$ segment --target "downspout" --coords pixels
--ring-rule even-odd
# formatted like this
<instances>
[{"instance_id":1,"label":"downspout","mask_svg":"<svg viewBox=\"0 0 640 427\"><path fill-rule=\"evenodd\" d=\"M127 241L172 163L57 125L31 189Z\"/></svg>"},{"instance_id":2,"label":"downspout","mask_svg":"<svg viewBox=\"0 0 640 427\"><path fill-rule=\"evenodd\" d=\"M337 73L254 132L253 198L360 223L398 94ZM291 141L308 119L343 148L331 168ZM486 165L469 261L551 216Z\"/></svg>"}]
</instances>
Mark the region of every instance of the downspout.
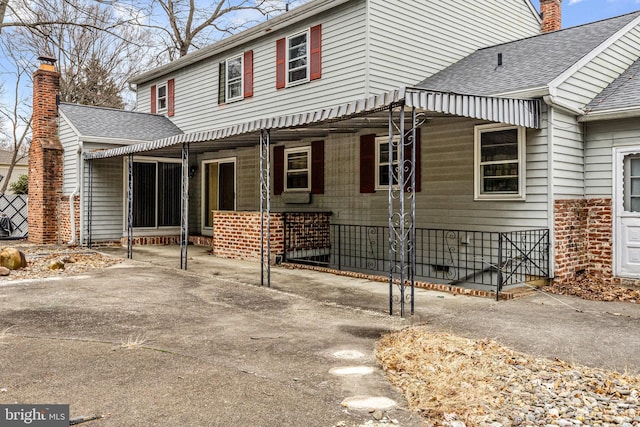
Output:
<instances>
[{"instance_id":1,"label":"downspout","mask_svg":"<svg viewBox=\"0 0 640 427\"><path fill-rule=\"evenodd\" d=\"M547 129L548 161L548 205L548 220L550 225L549 230L550 239L549 258L550 263L549 268L550 277L554 277L555 266L555 189L553 181L554 173L554 112L556 108L562 111L579 116L585 116L585 111L567 104L559 100L552 95L555 91L555 87L549 87L550 94L543 96L543 100L548 107L547 120L548 124Z\"/></svg>"},{"instance_id":2,"label":"downspout","mask_svg":"<svg viewBox=\"0 0 640 427\"><path fill-rule=\"evenodd\" d=\"M76 237L75 208L75 197L79 194L81 186L81 172L82 154L83 150L82 146L82 142L78 136L77 140L78 146L77 154L76 173L76 186L70 196L69 203L70 215L70 219L71 239L68 243L69 245L73 245L77 244Z\"/></svg>"}]
</instances>

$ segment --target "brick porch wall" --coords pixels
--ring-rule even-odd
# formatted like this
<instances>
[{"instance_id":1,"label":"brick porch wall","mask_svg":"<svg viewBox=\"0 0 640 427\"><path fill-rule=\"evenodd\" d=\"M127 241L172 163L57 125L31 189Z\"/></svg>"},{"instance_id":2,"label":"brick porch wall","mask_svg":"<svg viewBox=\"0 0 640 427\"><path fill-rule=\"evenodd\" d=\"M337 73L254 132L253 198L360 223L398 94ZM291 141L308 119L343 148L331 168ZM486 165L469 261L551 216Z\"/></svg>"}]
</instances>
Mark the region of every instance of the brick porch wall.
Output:
<instances>
[{"instance_id":1,"label":"brick porch wall","mask_svg":"<svg viewBox=\"0 0 640 427\"><path fill-rule=\"evenodd\" d=\"M554 204L555 228L555 281L561 283L569 283L584 273L607 283L621 282L613 276L613 265L612 200L608 198L578 199L556 200Z\"/></svg>"},{"instance_id":2,"label":"brick porch wall","mask_svg":"<svg viewBox=\"0 0 640 427\"><path fill-rule=\"evenodd\" d=\"M213 239L214 255L224 258L260 261L260 212L213 211ZM284 254L284 227L282 214L276 213L271 215L271 248L272 258L271 262L275 262L275 256Z\"/></svg>"},{"instance_id":3,"label":"brick porch wall","mask_svg":"<svg viewBox=\"0 0 640 427\"><path fill-rule=\"evenodd\" d=\"M70 214L70 196L63 196L58 204L59 220L59 224L58 229L59 233L60 243L66 243L70 241L72 236ZM76 242L79 242L80 236L80 197L75 195L74 199L75 201L74 210L76 233Z\"/></svg>"}]
</instances>

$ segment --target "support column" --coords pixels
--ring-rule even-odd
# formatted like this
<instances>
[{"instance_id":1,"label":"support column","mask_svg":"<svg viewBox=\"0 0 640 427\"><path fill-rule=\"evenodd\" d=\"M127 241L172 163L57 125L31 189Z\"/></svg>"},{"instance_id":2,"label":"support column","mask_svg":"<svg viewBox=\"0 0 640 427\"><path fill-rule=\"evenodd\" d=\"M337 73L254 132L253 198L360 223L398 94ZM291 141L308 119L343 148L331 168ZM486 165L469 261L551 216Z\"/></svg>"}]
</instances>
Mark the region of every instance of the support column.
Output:
<instances>
[{"instance_id":1,"label":"support column","mask_svg":"<svg viewBox=\"0 0 640 427\"><path fill-rule=\"evenodd\" d=\"M182 269L187 270L188 256L188 224L189 208L189 143L182 143L182 167L181 190L181 223L180 238L181 260L180 264Z\"/></svg>"},{"instance_id":2,"label":"support column","mask_svg":"<svg viewBox=\"0 0 640 427\"><path fill-rule=\"evenodd\" d=\"M88 160L87 163L88 168L87 197L87 247L90 248L92 247L92 225L93 191L93 160Z\"/></svg>"},{"instance_id":3,"label":"support column","mask_svg":"<svg viewBox=\"0 0 640 427\"><path fill-rule=\"evenodd\" d=\"M128 177L127 184L128 182L127 199L127 258L132 260L133 232L133 203L134 187L133 164L133 155L129 153L127 162L128 166Z\"/></svg>"},{"instance_id":4,"label":"support column","mask_svg":"<svg viewBox=\"0 0 640 427\"><path fill-rule=\"evenodd\" d=\"M271 225L270 202L270 132L268 129L260 131L260 247L261 269L261 285L265 286L265 274L266 276L266 285L270 288L271 244Z\"/></svg>"},{"instance_id":5,"label":"support column","mask_svg":"<svg viewBox=\"0 0 640 427\"><path fill-rule=\"evenodd\" d=\"M417 138L416 133L421 125L427 120L423 115L418 115L414 107L411 112L411 126L407 131L405 123L405 105L392 105L389 109L389 139L388 143L389 157L388 223L389 291L389 312L392 316L398 308L400 316L404 317L407 311L405 305L409 303L409 313L413 316L415 309L415 295L416 237L415 220L416 216L415 193L417 187L416 178ZM407 294L407 286L411 287ZM395 287L398 293L394 294Z\"/></svg>"}]
</instances>

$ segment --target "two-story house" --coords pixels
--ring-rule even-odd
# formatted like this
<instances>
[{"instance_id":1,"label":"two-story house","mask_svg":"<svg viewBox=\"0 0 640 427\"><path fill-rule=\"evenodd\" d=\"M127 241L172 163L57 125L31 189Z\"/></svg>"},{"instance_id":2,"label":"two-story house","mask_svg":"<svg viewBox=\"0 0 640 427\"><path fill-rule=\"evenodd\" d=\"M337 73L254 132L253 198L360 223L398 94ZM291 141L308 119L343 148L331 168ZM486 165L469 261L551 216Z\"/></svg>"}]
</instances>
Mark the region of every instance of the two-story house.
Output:
<instances>
[{"instance_id":1,"label":"two-story house","mask_svg":"<svg viewBox=\"0 0 640 427\"><path fill-rule=\"evenodd\" d=\"M539 277L570 278L586 269L604 244L589 240L594 202L583 192L588 173L601 191L607 178L586 170L585 158L590 106L639 59L638 13L559 31L560 0L541 0L543 20L528 0L470 2L442 1L317 0L132 79L139 95L137 113L64 104L59 105L59 145L33 144L45 154L31 156L42 171L44 184L61 180L62 203L47 202L58 210L59 239L85 243L89 241L177 242L189 234L195 242L212 244L217 255L259 259L264 249L264 214L269 214L268 251L279 257L357 271L382 272L392 269L399 279L419 277L449 283L479 282L498 286ZM46 240L55 220L47 226L30 225L30 238ZM65 153L60 171L43 166L56 149ZM55 72L42 70L36 73L55 82ZM610 267L607 277L626 277L621 272ZM612 199L600 194L605 211Z\"/></svg>"}]
</instances>

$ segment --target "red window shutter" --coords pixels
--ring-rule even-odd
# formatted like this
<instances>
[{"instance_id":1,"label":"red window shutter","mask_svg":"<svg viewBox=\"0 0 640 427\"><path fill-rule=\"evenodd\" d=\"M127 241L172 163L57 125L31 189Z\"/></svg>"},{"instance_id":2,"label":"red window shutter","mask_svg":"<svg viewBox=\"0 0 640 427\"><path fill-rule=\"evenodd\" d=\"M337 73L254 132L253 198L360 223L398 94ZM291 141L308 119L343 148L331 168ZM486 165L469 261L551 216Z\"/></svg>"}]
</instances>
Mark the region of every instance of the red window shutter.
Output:
<instances>
[{"instance_id":1,"label":"red window shutter","mask_svg":"<svg viewBox=\"0 0 640 427\"><path fill-rule=\"evenodd\" d=\"M416 147L416 158L414 163L415 175L415 181L416 183L415 192L421 192L421 154L420 152L421 148L421 144L420 129L416 129L416 139L415 143ZM405 161L409 161L411 157L412 153L412 145L406 145L404 151L405 149ZM406 192L409 186L405 186L405 190Z\"/></svg>"},{"instance_id":2,"label":"red window shutter","mask_svg":"<svg viewBox=\"0 0 640 427\"><path fill-rule=\"evenodd\" d=\"M375 158L375 134L369 134L360 136L360 193L375 193L375 167L376 163Z\"/></svg>"},{"instance_id":3,"label":"red window shutter","mask_svg":"<svg viewBox=\"0 0 640 427\"><path fill-rule=\"evenodd\" d=\"M324 194L324 141L313 141L311 144L311 194Z\"/></svg>"},{"instance_id":4,"label":"red window shutter","mask_svg":"<svg viewBox=\"0 0 640 427\"><path fill-rule=\"evenodd\" d=\"M322 57L321 53L322 47L322 36L321 25L317 25L310 28L310 80L315 80L321 78L322 70Z\"/></svg>"},{"instance_id":5,"label":"red window shutter","mask_svg":"<svg viewBox=\"0 0 640 427\"><path fill-rule=\"evenodd\" d=\"M175 112L174 103L175 81L174 79L170 79L167 83L167 114L169 117L174 116Z\"/></svg>"},{"instance_id":6,"label":"red window shutter","mask_svg":"<svg viewBox=\"0 0 640 427\"><path fill-rule=\"evenodd\" d=\"M284 190L284 146L275 146L273 150L273 194L278 195L282 194Z\"/></svg>"},{"instance_id":7,"label":"red window shutter","mask_svg":"<svg viewBox=\"0 0 640 427\"><path fill-rule=\"evenodd\" d=\"M244 69L244 98L253 96L253 51L246 51L244 54L244 59L243 63Z\"/></svg>"},{"instance_id":8,"label":"red window shutter","mask_svg":"<svg viewBox=\"0 0 640 427\"><path fill-rule=\"evenodd\" d=\"M286 40L287 39L283 38L276 41L276 89L280 89L286 87Z\"/></svg>"},{"instance_id":9,"label":"red window shutter","mask_svg":"<svg viewBox=\"0 0 640 427\"><path fill-rule=\"evenodd\" d=\"M150 90L151 90L150 97L150 110L153 115L157 112L156 107L157 109L157 105L156 96L157 96L156 85L153 85Z\"/></svg>"}]
</instances>

